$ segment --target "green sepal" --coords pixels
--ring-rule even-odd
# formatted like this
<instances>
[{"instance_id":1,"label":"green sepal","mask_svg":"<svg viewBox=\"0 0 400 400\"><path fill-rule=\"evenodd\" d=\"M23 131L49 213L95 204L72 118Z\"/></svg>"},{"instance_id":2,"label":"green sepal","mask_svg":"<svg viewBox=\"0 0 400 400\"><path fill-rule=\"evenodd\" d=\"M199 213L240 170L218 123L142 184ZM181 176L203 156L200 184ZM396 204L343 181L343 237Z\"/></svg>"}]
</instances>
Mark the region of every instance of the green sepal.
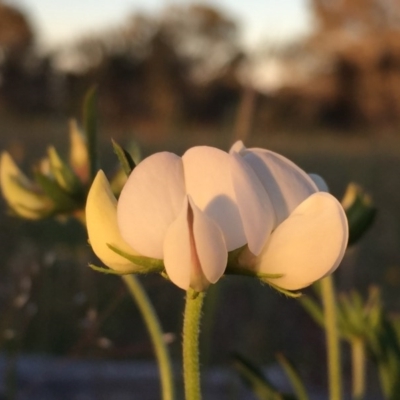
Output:
<instances>
[{"instance_id":1,"label":"green sepal","mask_svg":"<svg viewBox=\"0 0 400 400\"><path fill-rule=\"evenodd\" d=\"M199 296L200 292L196 291L191 288L190 287L187 291L187 296L192 300L194 300Z\"/></svg>"},{"instance_id":2,"label":"green sepal","mask_svg":"<svg viewBox=\"0 0 400 400\"><path fill-rule=\"evenodd\" d=\"M89 164L89 168L91 181L95 178L98 170L97 138L97 86L92 86L87 92L84 99L83 110L83 118L84 132L88 149Z\"/></svg>"},{"instance_id":3,"label":"green sepal","mask_svg":"<svg viewBox=\"0 0 400 400\"><path fill-rule=\"evenodd\" d=\"M50 165L51 172L58 184L67 192L75 196L79 195L83 197L83 187L78 177L66 162L61 158L56 149L52 145L48 149L48 153Z\"/></svg>"},{"instance_id":4,"label":"green sepal","mask_svg":"<svg viewBox=\"0 0 400 400\"><path fill-rule=\"evenodd\" d=\"M149 271L149 269L147 268L137 268L135 265L131 270L123 272L114 270L110 268L100 267L94 265L89 263L89 267L94 270L102 273L116 275L120 276L134 274L142 274L142 275L155 271Z\"/></svg>"},{"instance_id":5,"label":"green sepal","mask_svg":"<svg viewBox=\"0 0 400 400\"><path fill-rule=\"evenodd\" d=\"M112 251L136 265L143 267L143 268L147 270L141 273L154 272L163 272L165 268L164 265L163 260L156 259L143 256L138 256L129 254L123 251L112 245L107 243L107 245Z\"/></svg>"},{"instance_id":6,"label":"green sepal","mask_svg":"<svg viewBox=\"0 0 400 400\"><path fill-rule=\"evenodd\" d=\"M229 264L225 271L226 274L237 275L241 275L245 276L254 277L262 280L273 279L278 279L284 276L283 274L269 274L257 272L250 269L236 266L229 266Z\"/></svg>"},{"instance_id":7,"label":"green sepal","mask_svg":"<svg viewBox=\"0 0 400 400\"><path fill-rule=\"evenodd\" d=\"M264 282L268 284L268 285L277 291L286 296L292 298L298 298L302 296L302 293L300 292L293 292L286 289L284 289L272 283L268 280L265 280L261 279L263 283Z\"/></svg>"},{"instance_id":8,"label":"green sepal","mask_svg":"<svg viewBox=\"0 0 400 400\"><path fill-rule=\"evenodd\" d=\"M62 189L56 181L43 174L38 171L34 173L35 180L40 187L43 191L54 203L54 212L59 211L65 212L69 212L75 210L79 205L69 194Z\"/></svg>"},{"instance_id":9,"label":"green sepal","mask_svg":"<svg viewBox=\"0 0 400 400\"><path fill-rule=\"evenodd\" d=\"M291 384L297 400L310 400L305 386L301 378L299 373L291 363L281 353L276 356L280 365L284 371L289 380Z\"/></svg>"},{"instance_id":10,"label":"green sepal","mask_svg":"<svg viewBox=\"0 0 400 400\"><path fill-rule=\"evenodd\" d=\"M126 175L129 176L132 171L136 166L136 165L133 159L129 153L116 142L116 141L112 140L112 144L114 149L114 151L118 158L122 168Z\"/></svg>"},{"instance_id":11,"label":"green sepal","mask_svg":"<svg viewBox=\"0 0 400 400\"><path fill-rule=\"evenodd\" d=\"M130 274L130 271L129 273L116 271L112 269L103 267L100 267L89 263L88 265L92 270L106 274L117 275L121 276L122 275Z\"/></svg>"}]
</instances>

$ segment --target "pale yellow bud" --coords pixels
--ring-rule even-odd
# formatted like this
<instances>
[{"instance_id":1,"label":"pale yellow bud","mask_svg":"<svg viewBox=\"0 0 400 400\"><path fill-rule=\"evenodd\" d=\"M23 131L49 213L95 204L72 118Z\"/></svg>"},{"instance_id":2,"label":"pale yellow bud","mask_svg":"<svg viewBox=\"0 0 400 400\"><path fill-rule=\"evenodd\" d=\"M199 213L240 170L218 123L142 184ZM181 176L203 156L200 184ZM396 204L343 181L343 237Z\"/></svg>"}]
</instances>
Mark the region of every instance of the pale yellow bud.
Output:
<instances>
[{"instance_id":1,"label":"pale yellow bud","mask_svg":"<svg viewBox=\"0 0 400 400\"><path fill-rule=\"evenodd\" d=\"M46 196L36 192L36 189L34 185L20 170L15 163L12 158L7 152L2 152L0 159L0 182L2 194L10 207L16 214L23 218L32 219L40 219L47 215L53 206L52 201Z\"/></svg>"},{"instance_id":2,"label":"pale yellow bud","mask_svg":"<svg viewBox=\"0 0 400 400\"><path fill-rule=\"evenodd\" d=\"M117 224L116 206L117 201L111 190L109 183L103 171L100 170L93 182L88 195L86 207L86 219L89 241L96 255L110 268L120 272L135 272L136 266L126 259L111 250L107 245L107 243L131 255L139 255L121 237Z\"/></svg>"},{"instance_id":3,"label":"pale yellow bud","mask_svg":"<svg viewBox=\"0 0 400 400\"><path fill-rule=\"evenodd\" d=\"M81 182L87 182L89 178L89 157L88 152L87 145L83 136L77 124L76 120L70 120L70 128L69 132L70 136L70 157L69 161L71 166L78 177L80 178Z\"/></svg>"}]
</instances>

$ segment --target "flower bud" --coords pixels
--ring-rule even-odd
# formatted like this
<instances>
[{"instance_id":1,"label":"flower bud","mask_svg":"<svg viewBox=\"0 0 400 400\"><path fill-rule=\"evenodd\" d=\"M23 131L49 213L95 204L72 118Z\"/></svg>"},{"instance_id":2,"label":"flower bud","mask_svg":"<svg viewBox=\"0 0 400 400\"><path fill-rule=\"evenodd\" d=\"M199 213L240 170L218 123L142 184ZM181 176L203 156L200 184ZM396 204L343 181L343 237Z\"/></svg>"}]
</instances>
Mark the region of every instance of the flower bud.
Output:
<instances>
[{"instance_id":1,"label":"flower bud","mask_svg":"<svg viewBox=\"0 0 400 400\"><path fill-rule=\"evenodd\" d=\"M40 219L50 214L53 209L54 205L53 203L46 195L39 193L33 182L32 182L22 173L13 160L9 153L3 152L0 158L0 180L1 190L4 197L10 208L20 217L28 219Z\"/></svg>"}]
</instances>

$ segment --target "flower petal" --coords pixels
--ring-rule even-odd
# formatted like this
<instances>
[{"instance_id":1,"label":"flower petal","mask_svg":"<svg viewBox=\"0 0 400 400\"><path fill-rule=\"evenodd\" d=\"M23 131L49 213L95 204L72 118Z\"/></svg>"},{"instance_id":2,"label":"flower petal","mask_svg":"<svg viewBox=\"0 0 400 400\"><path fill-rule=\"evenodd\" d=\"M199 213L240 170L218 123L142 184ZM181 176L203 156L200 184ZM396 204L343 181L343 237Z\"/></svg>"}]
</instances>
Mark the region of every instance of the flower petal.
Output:
<instances>
[{"instance_id":1,"label":"flower petal","mask_svg":"<svg viewBox=\"0 0 400 400\"><path fill-rule=\"evenodd\" d=\"M201 269L209 283L216 283L224 273L227 263L228 254L223 234L218 225L209 217L199 209L189 197L189 202L193 215L193 232L194 242Z\"/></svg>"},{"instance_id":2,"label":"flower petal","mask_svg":"<svg viewBox=\"0 0 400 400\"><path fill-rule=\"evenodd\" d=\"M2 194L12 210L20 216L20 217L33 220L42 218L50 213L53 207L52 201L45 195L41 193L37 193L33 183L25 176L15 163L9 153L3 152L0 157L0 183Z\"/></svg>"},{"instance_id":3,"label":"flower petal","mask_svg":"<svg viewBox=\"0 0 400 400\"><path fill-rule=\"evenodd\" d=\"M310 173L309 176L313 181L317 187L319 191L324 192L328 192L329 194L329 188L327 184L324 179L320 176L316 174L312 173Z\"/></svg>"},{"instance_id":4,"label":"flower petal","mask_svg":"<svg viewBox=\"0 0 400 400\"><path fill-rule=\"evenodd\" d=\"M231 167L232 179L235 191L238 206L247 240L248 246L251 252L256 255L260 253L275 223L275 213L270 198L253 170L243 159L238 153L231 151Z\"/></svg>"},{"instance_id":5,"label":"flower petal","mask_svg":"<svg viewBox=\"0 0 400 400\"><path fill-rule=\"evenodd\" d=\"M288 159L278 154L271 151L255 148L257 149L249 149L240 151L245 160L253 169L263 185L269 196L273 205L276 215L276 226L286 219L295 208L308 197L319 190L310 177L302 170Z\"/></svg>"},{"instance_id":6,"label":"flower petal","mask_svg":"<svg viewBox=\"0 0 400 400\"><path fill-rule=\"evenodd\" d=\"M90 189L87 199L86 208L86 221L89 239L91 245L95 253L103 262L106 265L112 269L122 272L128 272L134 270L134 265L129 261L112 251L106 244L110 244L125 252L135 255L140 255L136 251L131 248L122 238L118 228L116 209L117 202L112 192L108 181L103 171L100 170L97 174Z\"/></svg>"},{"instance_id":7,"label":"flower petal","mask_svg":"<svg viewBox=\"0 0 400 400\"><path fill-rule=\"evenodd\" d=\"M167 273L172 282L179 287L186 290L190 287L190 274L193 261L193 252L190 234L188 218L188 201L186 197L183 206L176 219L170 225L166 233L163 245L164 263Z\"/></svg>"},{"instance_id":8,"label":"flower petal","mask_svg":"<svg viewBox=\"0 0 400 400\"><path fill-rule=\"evenodd\" d=\"M223 275L227 262L227 252L222 232L216 223L199 209L190 198L187 198L177 218L170 226L165 237L164 246L164 264L169 277L177 286L185 290L190 287L197 291L202 291L206 289L210 283L214 283Z\"/></svg>"},{"instance_id":9,"label":"flower petal","mask_svg":"<svg viewBox=\"0 0 400 400\"><path fill-rule=\"evenodd\" d=\"M231 177L230 160L230 155L221 150L210 147L202 146L189 149L182 157L184 168L186 188L187 193L192 197L195 204L218 224L223 233L228 250L231 251L244 245L247 241L238 207L236 203L236 196Z\"/></svg>"},{"instance_id":10,"label":"flower petal","mask_svg":"<svg viewBox=\"0 0 400 400\"><path fill-rule=\"evenodd\" d=\"M69 124L70 147L69 162L77 176L80 178L81 182L87 182L89 178L89 157L88 150L85 139L83 134L80 130L76 121L77 120L71 120Z\"/></svg>"},{"instance_id":11,"label":"flower petal","mask_svg":"<svg viewBox=\"0 0 400 400\"><path fill-rule=\"evenodd\" d=\"M256 263L256 271L271 274L284 274L281 278L275 279L271 282L285 289L296 290L307 286L335 270L342 259L346 248L348 237L348 226L344 210L338 201L328 193L319 192L311 196L297 207L293 212L272 234Z\"/></svg>"},{"instance_id":12,"label":"flower petal","mask_svg":"<svg viewBox=\"0 0 400 400\"><path fill-rule=\"evenodd\" d=\"M159 259L163 259L163 244L165 235L169 226L176 218L181 209L185 196L185 187L182 160L179 156L166 152L154 154L143 161L133 170L121 192L117 207L118 223L122 236L126 242L143 255Z\"/></svg>"}]
</instances>

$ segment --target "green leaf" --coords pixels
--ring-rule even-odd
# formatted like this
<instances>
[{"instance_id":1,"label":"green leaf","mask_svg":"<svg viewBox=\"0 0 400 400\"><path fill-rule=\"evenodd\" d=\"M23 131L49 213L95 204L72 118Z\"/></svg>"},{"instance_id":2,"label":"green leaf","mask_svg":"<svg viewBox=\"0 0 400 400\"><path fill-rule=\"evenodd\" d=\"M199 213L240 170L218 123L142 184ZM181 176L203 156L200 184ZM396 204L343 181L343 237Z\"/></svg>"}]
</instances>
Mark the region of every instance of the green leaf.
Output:
<instances>
[{"instance_id":1,"label":"green leaf","mask_svg":"<svg viewBox=\"0 0 400 400\"><path fill-rule=\"evenodd\" d=\"M278 392L266 378L260 369L242 356L237 354L233 355L233 365L236 370L239 374L243 381L252 391L256 397L260 400L283 400L286 398Z\"/></svg>"},{"instance_id":2,"label":"green leaf","mask_svg":"<svg viewBox=\"0 0 400 400\"><path fill-rule=\"evenodd\" d=\"M113 270L109 268L100 267L89 263L88 265L92 270L106 274L117 275L124 275L127 273L123 273L118 271Z\"/></svg>"},{"instance_id":3,"label":"green leaf","mask_svg":"<svg viewBox=\"0 0 400 400\"><path fill-rule=\"evenodd\" d=\"M88 147L89 163L90 176L91 182L96 175L98 168L97 140L97 86L94 86L87 91L84 99L83 112L83 118L84 132L86 136L86 142Z\"/></svg>"},{"instance_id":4,"label":"green leaf","mask_svg":"<svg viewBox=\"0 0 400 400\"><path fill-rule=\"evenodd\" d=\"M50 168L53 175L58 184L66 191L71 194L75 196L83 197L83 188L81 183L79 179L74 172L66 162L61 158L56 150L52 145L48 149L49 160L50 164Z\"/></svg>"},{"instance_id":5,"label":"green leaf","mask_svg":"<svg viewBox=\"0 0 400 400\"><path fill-rule=\"evenodd\" d=\"M55 206L55 211L68 212L72 211L79 207L79 204L66 192L62 189L56 181L43 174L38 171L35 171L34 176L36 181L46 195L54 202Z\"/></svg>"},{"instance_id":6,"label":"green leaf","mask_svg":"<svg viewBox=\"0 0 400 400\"><path fill-rule=\"evenodd\" d=\"M350 183L342 200L342 204L345 210L349 226L349 245L356 243L371 226L375 218L377 211L369 195L359 186L353 183Z\"/></svg>"},{"instance_id":7,"label":"green leaf","mask_svg":"<svg viewBox=\"0 0 400 400\"><path fill-rule=\"evenodd\" d=\"M126 259L130 261L134 264L141 266L143 269L142 273L153 272L160 272L164 271L164 267L163 260L156 259L142 256L138 256L129 254L125 252L110 244L107 244L108 247L117 254Z\"/></svg>"},{"instance_id":8,"label":"green leaf","mask_svg":"<svg viewBox=\"0 0 400 400\"><path fill-rule=\"evenodd\" d=\"M308 395L304 384L300 377L300 375L294 367L282 354L278 354L277 357L279 363L284 370L290 381L296 396L297 400L310 400Z\"/></svg>"},{"instance_id":9,"label":"green leaf","mask_svg":"<svg viewBox=\"0 0 400 400\"><path fill-rule=\"evenodd\" d=\"M124 149L116 142L112 139L112 144L115 152L120 162L122 168L126 175L129 176L132 171L135 167L136 165L130 154Z\"/></svg>"}]
</instances>

